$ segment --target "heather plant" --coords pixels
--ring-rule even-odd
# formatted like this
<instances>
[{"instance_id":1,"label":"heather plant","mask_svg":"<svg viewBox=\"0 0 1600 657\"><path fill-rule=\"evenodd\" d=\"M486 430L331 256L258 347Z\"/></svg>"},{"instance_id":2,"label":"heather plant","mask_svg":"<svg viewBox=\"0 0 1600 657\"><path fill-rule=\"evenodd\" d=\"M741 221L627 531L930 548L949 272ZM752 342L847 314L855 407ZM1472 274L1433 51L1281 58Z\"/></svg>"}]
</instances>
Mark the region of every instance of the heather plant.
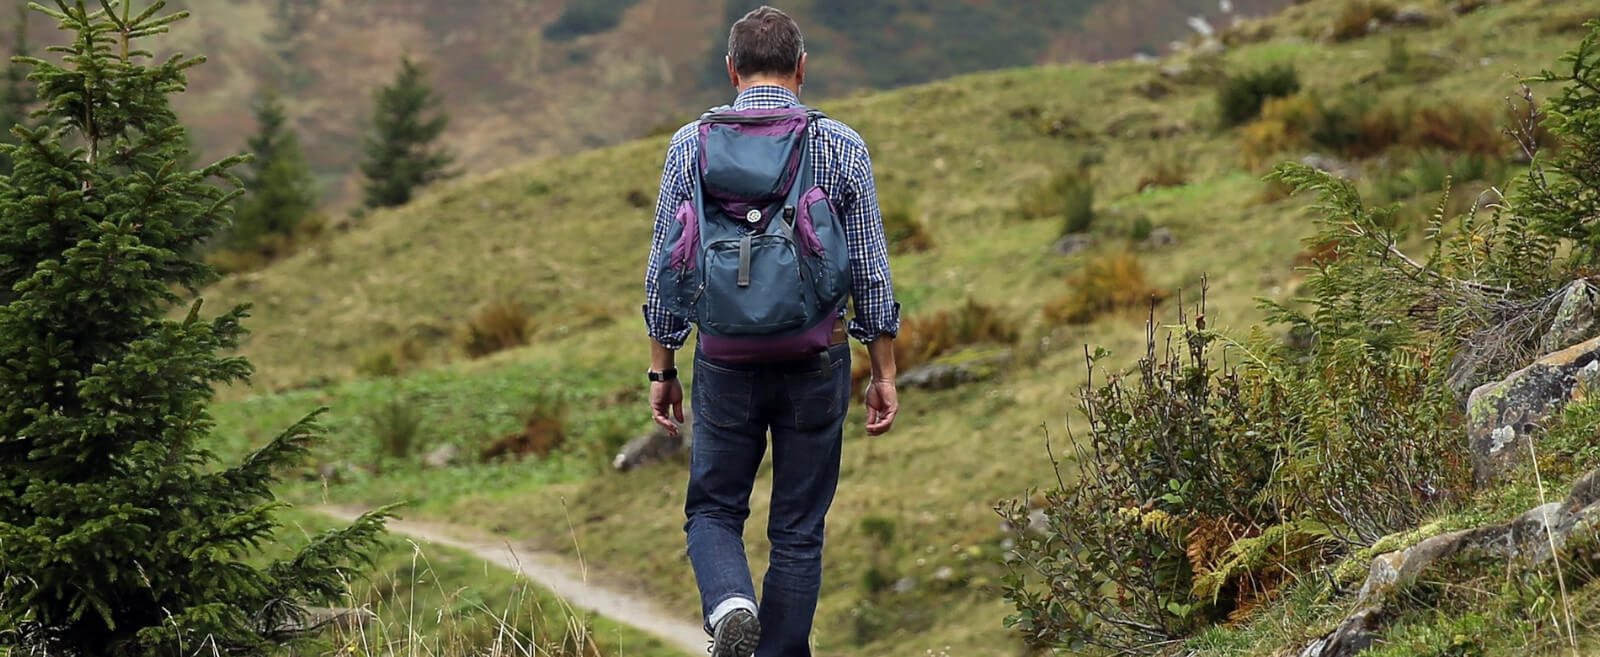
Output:
<instances>
[{"instance_id":1,"label":"heather plant","mask_svg":"<svg viewBox=\"0 0 1600 657\"><path fill-rule=\"evenodd\" d=\"M1290 96L1300 91L1301 85L1297 72L1292 66L1279 65L1228 77L1219 88L1216 101L1223 127L1231 127L1243 124L1257 117L1267 99Z\"/></svg>"},{"instance_id":2,"label":"heather plant","mask_svg":"<svg viewBox=\"0 0 1600 657\"><path fill-rule=\"evenodd\" d=\"M245 380L251 368L242 358L219 355L237 347L243 334L244 307L207 318L198 299L177 319L167 315L180 296L215 277L193 253L226 225L234 192L224 192L212 180L238 181L227 172L243 159L235 156L197 170L187 169L187 141L167 96L185 90L185 72L204 60L180 56L158 61L140 45L188 15L163 13L160 0L137 8L129 2L56 0L53 10L39 7L73 37L69 44L52 48L60 60L29 59L45 120L39 127L18 129L19 145L4 147L16 166L12 175L0 178L0 286L14 294L0 309L0 612L0 652L78 656L120 656L262 653L292 641L308 606L337 597L352 564L361 562L382 531L383 511L322 535L281 560L255 559L258 549L275 535L275 474L298 463L321 432L313 413L235 464L222 465L208 448L213 387Z\"/></svg>"}]
</instances>

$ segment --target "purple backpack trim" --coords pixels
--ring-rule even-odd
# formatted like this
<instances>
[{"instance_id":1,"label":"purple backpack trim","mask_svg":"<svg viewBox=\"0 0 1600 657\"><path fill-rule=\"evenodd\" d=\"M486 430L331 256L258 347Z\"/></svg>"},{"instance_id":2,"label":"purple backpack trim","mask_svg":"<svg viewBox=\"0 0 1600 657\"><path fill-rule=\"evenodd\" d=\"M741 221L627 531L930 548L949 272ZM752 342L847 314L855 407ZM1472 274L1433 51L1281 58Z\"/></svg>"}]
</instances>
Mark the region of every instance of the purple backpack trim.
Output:
<instances>
[{"instance_id":1,"label":"purple backpack trim","mask_svg":"<svg viewBox=\"0 0 1600 657\"><path fill-rule=\"evenodd\" d=\"M729 111L703 118L698 128L700 143L699 164L702 176L709 170L705 146L713 129L720 128L732 130L742 136L777 137L788 135L800 135L806 131L810 120L804 108L778 110L758 109ZM715 203L730 215L741 216L750 210L760 208L782 198L796 181L803 147L793 149L772 193L750 195L741 194L706 186L706 199Z\"/></svg>"},{"instance_id":2,"label":"purple backpack trim","mask_svg":"<svg viewBox=\"0 0 1600 657\"><path fill-rule=\"evenodd\" d=\"M713 360L732 363L766 362L801 359L814 356L828 348L836 320L834 314L830 314L816 326L798 335L776 338L755 338L745 339L710 336L702 332L699 337L699 347L703 355Z\"/></svg>"},{"instance_id":3,"label":"purple backpack trim","mask_svg":"<svg viewBox=\"0 0 1600 657\"><path fill-rule=\"evenodd\" d=\"M692 201L687 200L681 203L675 216L676 220L682 227L680 240L673 246L668 264L669 268L674 268L684 271L694 270L696 266L696 250L699 240L699 224Z\"/></svg>"},{"instance_id":4,"label":"purple backpack trim","mask_svg":"<svg viewBox=\"0 0 1600 657\"><path fill-rule=\"evenodd\" d=\"M812 205L820 201L826 201L832 209L832 203L824 190L819 187L812 187L801 198L796 214L796 233L809 255L820 256L825 255L823 247L817 234L810 209Z\"/></svg>"}]
</instances>

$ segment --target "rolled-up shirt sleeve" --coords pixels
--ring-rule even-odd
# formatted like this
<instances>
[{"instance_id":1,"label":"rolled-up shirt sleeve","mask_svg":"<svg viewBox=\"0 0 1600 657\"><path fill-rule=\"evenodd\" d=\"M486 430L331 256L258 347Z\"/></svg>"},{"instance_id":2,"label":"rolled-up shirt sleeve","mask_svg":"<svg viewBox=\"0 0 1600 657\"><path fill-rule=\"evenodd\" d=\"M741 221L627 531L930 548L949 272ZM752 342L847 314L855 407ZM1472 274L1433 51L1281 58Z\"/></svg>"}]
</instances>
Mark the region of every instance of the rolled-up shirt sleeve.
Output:
<instances>
[{"instance_id":1,"label":"rolled-up shirt sleeve","mask_svg":"<svg viewBox=\"0 0 1600 657\"><path fill-rule=\"evenodd\" d=\"M679 205L691 197L687 177L688 155L692 148L691 138L695 133L691 125L679 130L670 143L664 164L655 214L652 242L646 269L645 284L646 300L643 311L648 336L665 347L675 350L683 346L690 332L690 325L687 319L669 312L662 303L656 283L658 265L661 261L660 255L665 250L670 224Z\"/></svg>"},{"instance_id":2,"label":"rolled-up shirt sleeve","mask_svg":"<svg viewBox=\"0 0 1600 657\"><path fill-rule=\"evenodd\" d=\"M843 210L847 244L850 254L854 315L849 326L849 333L862 343L869 343L884 334L894 338L899 332L900 305L896 302L890 270L886 239L870 156L864 143L857 137L844 148L843 177L848 193Z\"/></svg>"}]
</instances>

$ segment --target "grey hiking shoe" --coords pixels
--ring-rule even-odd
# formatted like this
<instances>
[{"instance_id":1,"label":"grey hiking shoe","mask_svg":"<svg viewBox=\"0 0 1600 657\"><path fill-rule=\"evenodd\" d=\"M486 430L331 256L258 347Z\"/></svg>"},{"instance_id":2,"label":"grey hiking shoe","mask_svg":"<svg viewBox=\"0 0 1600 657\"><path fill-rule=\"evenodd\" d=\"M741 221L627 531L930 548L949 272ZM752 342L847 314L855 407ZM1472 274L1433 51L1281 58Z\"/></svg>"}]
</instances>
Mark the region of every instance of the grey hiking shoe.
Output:
<instances>
[{"instance_id":1,"label":"grey hiking shoe","mask_svg":"<svg viewBox=\"0 0 1600 657\"><path fill-rule=\"evenodd\" d=\"M717 625L710 650L711 657L752 657L759 643L760 627L758 619L747 610L738 609L731 612Z\"/></svg>"}]
</instances>

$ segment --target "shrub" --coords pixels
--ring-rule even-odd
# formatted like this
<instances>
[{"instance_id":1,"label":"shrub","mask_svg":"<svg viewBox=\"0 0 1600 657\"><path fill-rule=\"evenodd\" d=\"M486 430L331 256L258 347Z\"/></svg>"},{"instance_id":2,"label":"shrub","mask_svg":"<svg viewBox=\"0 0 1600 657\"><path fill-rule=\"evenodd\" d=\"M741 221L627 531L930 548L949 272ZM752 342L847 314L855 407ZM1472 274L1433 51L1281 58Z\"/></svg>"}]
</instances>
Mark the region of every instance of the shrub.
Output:
<instances>
[{"instance_id":1,"label":"shrub","mask_svg":"<svg viewBox=\"0 0 1600 657\"><path fill-rule=\"evenodd\" d=\"M586 35L602 33L613 29L620 23L622 16L638 0L568 0L562 13L552 22L546 25L543 30L544 37L557 42L571 40Z\"/></svg>"},{"instance_id":2,"label":"shrub","mask_svg":"<svg viewBox=\"0 0 1600 657\"><path fill-rule=\"evenodd\" d=\"M1584 262L1590 265L1600 260L1600 210L1600 21L1590 21L1590 30L1577 49L1562 58L1559 72L1547 70L1534 78L1535 83L1563 83L1563 90L1548 103L1548 120L1519 123L1514 130L1522 144L1538 143L1536 133L1539 128L1547 128L1559 146L1553 155L1535 150L1534 166L1525 183L1518 187L1519 207L1533 217L1538 228L1547 234L1573 240ZM1531 92L1524 92L1524 97L1531 106Z\"/></svg>"},{"instance_id":3,"label":"shrub","mask_svg":"<svg viewBox=\"0 0 1600 657\"><path fill-rule=\"evenodd\" d=\"M462 330L458 341L461 348L469 357L478 358L509 349L526 345L533 331L534 321L528 310L520 304L506 301L490 304L478 310Z\"/></svg>"},{"instance_id":4,"label":"shrub","mask_svg":"<svg viewBox=\"0 0 1600 657\"><path fill-rule=\"evenodd\" d=\"M1337 560L1423 518L1470 486L1466 463L1454 448L1462 423L1440 365L1475 329L1500 323L1484 317L1506 299L1486 289L1510 283L1522 299L1538 299L1552 287L1538 269L1550 262L1547 247L1524 229L1463 218L1436 251L1440 257L1425 264L1397 256L1381 210L1363 206L1349 182L1303 166L1283 167L1277 176L1301 191L1318 189L1324 225L1307 246L1338 241L1339 257L1316 263L1305 284L1307 309L1266 304L1270 322L1301 336L1293 347L1260 328L1241 342L1206 328L1205 306L1162 351L1152 331L1135 373L1083 388L1080 408L1089 421L1089 434L1074 454L1075 467L1044 498L1045 532L1025 530L1036 509L1017 501L1000 509L1017 533L1015 572L1006 584L1007 597L1019 610L1009 621L1038 647L1087 645L1125 654L1151 654L1211 623L1242 620L1292 580L1322 579ZM1485 247L1499 265L1455 270ZM1413 309L1430 303L1459 310L1420 320ZM1234 366L1217 368L1211 363L1222 352ZM1091 360L1092 369L1107 356L1102 351ZM1510 266L1511 258L1534 259Z\"/></svg>"},{"instance_id":5,"label":"shrub","mask_svg":"<svg viewBox=\"0 0 1600 657\"><path fill-rule=\"evenodd\" d=\"M1220 118L1224 127L1234 127L1245 123L1257 117L1267 99L1289 96L1299 91L1301 87L1296 70L1290 65L1283 64L1225 79L1218 91L1217 104Z\"/></svg>"},{"instance_id":6,"label":"shrub","mask_svg":"<svg viewBox=\"0 0 1600 657\"><path fill-rule=\"evenodd\" d=\"M1593 10L1579 10L1562 13L1552 13L1543 20L1540 27L1541 34L1548 35L1558 35L1586 30L1589 22L1596 19L1600 19L1600 12Z\"/></svg>"},{"instance_id":7,"label":"shrub","mask_svg":"<svg viewBox=\"0 0 1600 657\"><path fill-rule=\"evenodd\" d=\"M1089 171L1085 166L1060 171L1042 184L1024 191L1019 197L1019 213L1027 219L1058 218L1062 220L1064 233L1079 233L1088 231L1094 217L1094 187Z\"/></svg>"},{"instance_id":8,"label":"shrub","mask_svg":"<svg viewBox=\"0 0 1600 657\"><path fill-rule=\"evenodd\" d=\"M412 454L422 429L423 417L421 410L415 400L399 395L395 395L378 407L367 414L367 419L372 429L381 456L391 459L402 460L409 458Z\"/></svg>"},{"instance_id":9,"label":"shrub","mask_svg":"<svg viewBox=\"0 0 1600 657\"><path fill-rule=\"evenodd\" d=\"M1372 179L1379 199L1386 202L1409 199L1419 194L1437 194L1443 192L1449 183L1457 189L1467 183L1479 181L1501 182L1498 178L1506 173L1503 161L1471 153L1460 154L1433 149L1416 152L1399 168L1386 171ZM1452 194L1458 198L1462 194Z\"/></svg>"},{"instance_id":10,"label":"shrub","mask_svg":"<svg viewBox=\"0 0 1600 657\"><path fill-rule=\"evenodd\" d=\"M1501 115L1488 109L1455 103L1419 105L1412 101L1380 104L1371 92L1359 91L1330 101L1314 95L1303 94L1267 101L1263 106L1259 118L1241 131L1241 149L1248 164L1254 166L1279 153L1312 145L1352 158L1365 158L1380 154L1398 146L1419 149L1435 149L1499 157L1508 149L1499 125Z\"/></svg>"},{"instance_id":11,"label":"shrub","mask_svg":"<svg viewBox=\"0 0 1600 657\"><path fill-rule=\"evenodd\" d=\"M1070 275L1066 281L1070 291L1067 295L1044 306L1044 317L1052 323L1083 324L1109 313L1146 308L1167 298L1170 293L1148 285L1142 265L1135 254L1120 252L1090 259L1081 270Z\"/></svg>"},{"instance_id":12,"label":"shrub","mask_svg":"<svg viewBox=\"0 0 1600 657\"><path fill-rule=\"evenodd\" d=\"M1308 141L1308 133L1315 121L1320 108L1318 102L1304 93L1269 99L1263 104L1259 118L1241 129L1241 151L1247 167L1256 168L1282 153L1303 147Z\"/></svg>"},{"instance_id":13,"label":"shrub","mask_svg":"<svg viewBox=\"0 0 1600 657\"><path fill-rule=\"evenodd\" d=\"M422 362L425 358L426 346L418 338L406 338L397 341L386 347L370 352L357 364L356 370L359 375L369 378L393 377L405 373Z\"/></svg>"},{"instance_id":14,"label":"shrub","mask_svg":"<svg viewBox=\"0 0 1600 657\"><path fill-rule=\"evenodd\" d=\"M531 455L544 459L566 443L566 418L569 411L564 404L541 400L523 414L523 428L519 431L496 440L482 451L481 456L485 462L506 457L519 459Z\"/></svg>"},{"instance_id":15,"label":"shrub","mask_svg":"<svg viewBox=\"0 0 1600 657\"><path fill-rule=\"evenodd\" d=\"M1129 223L1128 234L1129 239L1135 242L1143 242L1149 239L1154 231L1154 225L1148 216L1139 214Z\"/></svg>"},{"instance_id":16,"label":"shrub","mask_svg":"<svg viewBox=\"0 0 1600 657\"><path fill-rule=\"evenodd\" d=\"M1392 7L1384 3L1367 0L1356 0L1348 3L1336 18L1331 31L1331 37L1336 43L1366 36L1372 23L1390 20L1395 12Z\"/></svg>"},{"instance_id":17,"label":"shrub","mask_svg":"<svg viewBox=\"0 0 1600 657\"><path fill-rule=\"evenodd\" d=\"M902 202L890 202L882 207L882 221L884 226L886 239L892 253L923 252L933 247L933 240L923 221L918 218L909 204Z\"/></svg>"},{"instance_id":18,"label":"shrub","mask_svg":"<svg viewBox=\"0 0 1600 657\"><path fill-rule=\"evenodd\" d=\"M900 331L893 345L897 368L903 372L965 346L986 344L1009 345L1017 342L1020 332L1014 321L997 308L968 298L960 308L940 311L927 316L907 318L902 321ZM865 358L856 358L852 366L852 386L858 394L870 373L870 362Z\"/></svg>"},{"instance_id":19,"label":"shrub","mask_svg":"<svg viewBox=\"0 0 1600 657\"><path fill-rule=\"evenodd\" d=\"M1137 191L1142 193L1148 189L1157 188L1177 187L1187 184L1191 173L1189 161L1179 154L1168 153L1156 157L1151 169L1143 176L1139 180L1136 187Z\"/></svg>"},{"instance_id":20,"label":"shrub","mask_svg":"<svg viewBox=\"0 0 1600 657\"><path fill-rule=\"evenodd\" d=\"M1292 342L1259 328L1241 342L1206 328L1205 304L1164 352L1151 334L1134 376L1111 376L1080 395L1090 431L1075 453L1076 469L1060 476L1039 510L1019 501L1000 508L1017 541L1004 591L1019 613L1007 620L1038 648L1100 648L1111 654L1155 654L1221 619L1240 620L1289 580L1333 581L1333 564L1429 514L1469 487L1467 468L1456 449L1463 422L1453 392L1526 363L1564 283L1588 265L1583 232L1560 232L1561 222L1594 216L1600 167L1547 180L1537 158L1528 186L1488 216L1435 214L1428 229L1429 257L1418 260L1401 251L1388 207L1365 204L1352 183L1302 165L1281 166L1273 177L1300 192L1316 191L1319 230L1307 247L1336 249L1336 257L1314 261L1295 306L1264 302L1269 326L1287 328ZM1566 61L1576 64L1564 96L1554 103L1564 120L1552 129L1566 144L1556 167L1592 160L1600 139L1597 77L1600 68L1585 68L1588 58L1600 59L1600 26ZM1234 366L1213 369L1211 361L1222 349ZM1043 513L1043 532L1030 532L1036 513ZM1105 362L1101 351L1089 363Z\"/></svg>"}]
</instances>

